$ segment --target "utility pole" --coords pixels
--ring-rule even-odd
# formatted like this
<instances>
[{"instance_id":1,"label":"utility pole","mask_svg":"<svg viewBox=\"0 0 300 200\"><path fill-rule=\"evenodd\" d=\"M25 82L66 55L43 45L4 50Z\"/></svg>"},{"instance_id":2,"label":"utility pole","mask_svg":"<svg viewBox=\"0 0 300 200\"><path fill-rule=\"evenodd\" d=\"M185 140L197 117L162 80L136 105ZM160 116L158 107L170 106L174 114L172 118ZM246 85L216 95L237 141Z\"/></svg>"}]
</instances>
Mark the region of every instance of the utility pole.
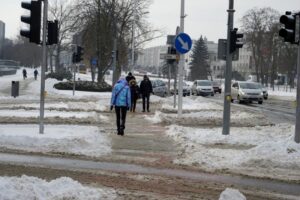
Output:
<instances>
[{"instance_id":1,"label":"utility pole","mask_svg":"<svg viewBox=\"0 0 300 200\"><path fill-rule=\"evenodd\" d=\"M235 13L234 6L234 0L229 0L229 9L227 10L228 14L228 21L227 40L227 47L226 60L225 79L225 83L224 102L223 121L223 129L222 134L225 135L229 135L230 131L230 114L231 94L231 89L232 69L232 55L230 52L231 36L231 32L233 29L234 11Z\"/></svg>"},{"instance_id":2,"label":"utility pole","mask_svg":"<svg viewBox=\"0 0 300 200\"><path fill-rule=\"evenodd\" d=\"M178 117L182 117L182 107L183 101L182 103L183 93L183 72L185 61L185 56L184 54L180 54L179 66L178 69L179 75L178 92ZM182 33L184 32L184 28L185 8L185 0L181 0L181 7L180 24L180 33ZM176 94L176 91L175 92Z\"/></svg>"},{"instance_id":3,"label":"utility pole","mask_svg":"<svg viewBox=\"0 0 300 200\"><path fill-rule=\"evenodd\" d=\"M43 59L42 57L43 63L41 70L41 84L40 103L40 108L39 129L39 133L42 134L44 133L44 113L45 95L45 71L47 67L47 62L46 55L47 57L46 36L47 27L48 9L48 0L43 0L44 4L44 8L43 13L44 11L43 18L43 34L42 53Z\"/></svg>"},{"instance_id":4,"label":"utility pole","mask_svg":"<svg viewBox=\"0 0 300 200\"><path fill-rule=\"evenodd\" d=\"M114 85L117 81L117 71L116 73L117 68L116 63L117 65L117 28L115 12L115 0L113 0L113 9L112 13L113 25L112 24L113 28L113 53L112 51L113 55L112 68L113 72L112 81L112 85Z\"/></svg>"},{"instance_id":5,"label":"utility pole","mask_svg":"<svg viewBox=\"0 0 300 200\"><path fill-rule=\"evenodd\" d=\"M134 70L135 62L135 53L134 55L135 47L135 25L136 21L134 20L136 20L137 0L135 0L134 5L133 21L132 26L132 39L131 50L132 48L131 55L131 67L130 71L132 72Z\"/></svg>"},{"instance_id":6,"label":"utility pole","mask_svg":"<svg viewBox=\"0 0 300 200\"><path fill-rule=\"evenodd\" d=\"M295 139L294 139L296 143L300 143L300 43L300 11L296 16L296 29L295 34L298 34L298 49L297 66L297 100L296 117L295 134Z\"/></svg>"}]
</instances>

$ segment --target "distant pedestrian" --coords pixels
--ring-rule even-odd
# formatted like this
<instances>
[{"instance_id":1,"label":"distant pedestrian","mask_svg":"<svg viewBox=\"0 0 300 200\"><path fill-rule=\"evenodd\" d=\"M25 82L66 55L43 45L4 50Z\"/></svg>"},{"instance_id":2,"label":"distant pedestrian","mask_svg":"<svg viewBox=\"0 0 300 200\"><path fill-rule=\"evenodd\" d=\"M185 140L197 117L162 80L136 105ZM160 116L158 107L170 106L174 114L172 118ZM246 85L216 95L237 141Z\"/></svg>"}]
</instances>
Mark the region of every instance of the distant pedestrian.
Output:
<instances>
[{"instance_id":1,"label":"distant pedestrian","mask_svg":"<svg viewBox=\"0 0 300 200\"><path fill-rule=\"evenodd\" d=\"M136 107L136 103L138 99L140 94L140 90L138 85L137 84L136 80L132 79L129 83L130 88L131 92L131 107L130 111L133 112L135 112Z\"/></svg>"},{"instance_id":2,"label":"distant pedestrian","mask_svg":"<svg viewBox=\"0 0 300 200\"><path fill-rule=\"evenodd\" d=\"M126 117L127 109L128 111L131 107L131 94L129 86L126 80L124 79L120 79L115 85L112 91L111 104L111 108L110 106L111 111L115 106L116 119L117 129L117 134L123 136L125 127Z\"/></svg>"},{"instance_id":3,"label":"distant pedestrian","mask_svg":"<svg viewBox=\"0 0 300 200\"><path fill-rule=\"evenodd\" d=\"M36 68L34 71L34 76L35 80L37 80L38 72Z\"/></svg>"},{"instance_id":4,"label":"distant pedestrian","mask_svg":"<svg viewBox=\"0 0 300 200\"><path fill-rule=\"evenodd\" d=\"M132 74L130 71L126 77L126 80L128 83L132 80L136 80L136 79Z\"/></svg>"},{"instance_id":5,"label":"distant pedestrian","mask_svg":"<svg viewBox=\"0 0 300 200\"><path fill-rule=\"evenodd\" d=\"M25 80L27 77L27 73L26 69L23 69L22 74L23 72L23 79Z\"/></svg>"},{"instance_id":6,"label":"distant pedestrian","mask_svg":"<svg viewBox=\"0 0 300 200\"><path fill-rule=\"evenodd\" d=\"M147 75L144 75L144 78L142 82L141 80L140 87L140 92L142 96L143 106L143 112L145 112L145 108L147 107L147 111L150 112L149 108L150 96L151 92L153 95L153 91L152 84Z\"/></svg>"}]
</instances>

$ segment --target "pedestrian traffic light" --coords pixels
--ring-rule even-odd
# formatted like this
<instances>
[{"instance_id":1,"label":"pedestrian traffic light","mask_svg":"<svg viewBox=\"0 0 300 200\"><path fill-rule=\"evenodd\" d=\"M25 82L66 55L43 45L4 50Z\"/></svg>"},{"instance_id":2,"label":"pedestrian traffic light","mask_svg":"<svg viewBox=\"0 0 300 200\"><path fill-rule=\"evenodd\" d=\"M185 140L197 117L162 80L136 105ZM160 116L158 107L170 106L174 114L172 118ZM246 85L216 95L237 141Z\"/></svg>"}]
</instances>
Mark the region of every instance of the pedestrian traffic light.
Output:
<instances>
[{"instance_id":1,"label":"pedestrian traffic light","mask_svg":"<svg viewBox=\"0 0 300 200\"><path fill-rule=\"evenodd\" d=\"M171 46L169 46L168 49L168 54L174 54L172 55L177 54L175 47Z\"/></svg>"},{"instance_id":2,"label":"pedestrian traffic light","mask_svg":"<svg viewBox=\"0 0 300 200\"><path fill-rule=\"evenodd\" d=\"M56 20L54 21L49 21L47 22L48 28L48 36L47 45L51 45L59 43L58 42L58 21Z\"/></svg>"},{"instance_id":3,"label":"pedestrian traffic light","mask_svg":"<svg viewBox=\"0 0 300 200\"><path fill-rule=\"evenodd\" d=\"M21 7L30 11L30 16L21 16L21 21L25 23L29 24L29 30L21 30L19 35L29 38L29 41L33 43L40 44L40 39L41 19L41 1L39 0L40 1L23 2L21 3Z\"/></svg>"},{"instance_id":4,"label":"pedestrian traffic light","mask_svg":"<svg viewBox=\"0 0 300 200\"><path fill-rule=\"evenodd\" d=\"M291 12L287 11L286 14L281 16L280 19L280 24L281 22L284 26L284 28L281 28L279 31L279 36L283 37L285 42L289 42L292 44L298 44L299 42L299 37L297 42L296 40L296 34L299 34L297 33L296 32L296 14L292 14ZM298 23L300 23L299 21Z\"/></svg>"},{"instance_id":5,"label":"pedestrian traffic light","mask_svg":"<svg viewBox=\"0 0 300 200\"><path fill-rule=\"evenodd\" d=\"M236 32L239 30L237 28L233 28L235 29L231 30L230 35L230 53L232 53L236 51L236 49L244 47L243 46L243 42L241 40L243 37L243 35L244 34Z\"/></svg>"},{"instance_id":6,"label":"pedestrian traffic light","mask_svg":"<svg viewBox=\"0 0 300 200\"><path fill-rule=\"evenodd\" d=\"M77 46L76 61L77 62L79 62L83 60L83 49L84 51L83 47L79 46Z\"/></svg>"}]
</instances>

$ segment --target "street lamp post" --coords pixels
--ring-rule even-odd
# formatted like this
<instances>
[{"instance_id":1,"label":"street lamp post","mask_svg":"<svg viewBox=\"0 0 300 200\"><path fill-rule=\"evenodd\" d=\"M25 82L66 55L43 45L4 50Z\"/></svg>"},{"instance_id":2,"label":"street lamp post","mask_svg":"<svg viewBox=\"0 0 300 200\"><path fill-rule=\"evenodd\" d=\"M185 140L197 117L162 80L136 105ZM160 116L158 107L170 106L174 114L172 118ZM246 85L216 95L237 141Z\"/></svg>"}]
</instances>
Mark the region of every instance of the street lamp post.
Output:
<instances>
[{"instance_id":1,"label":"street lamp post","mask_svg":"<svg viewBox=\"0 0 300 200\"><path fill-rule=\"evenodd\" d=\"M42 42L43 51L42 49L43 55L43 64L41 70L41 84L40 103L40 108L39 127L39 133L42 134L44 133L44 113L45 95L45 71L47 67L47 61L46 57L47 53L46 40L46 34L47 28L46 28L48 13L48 0L43 0L44 2L43 27L43 44Z\"/></svg>"}]
</instances>

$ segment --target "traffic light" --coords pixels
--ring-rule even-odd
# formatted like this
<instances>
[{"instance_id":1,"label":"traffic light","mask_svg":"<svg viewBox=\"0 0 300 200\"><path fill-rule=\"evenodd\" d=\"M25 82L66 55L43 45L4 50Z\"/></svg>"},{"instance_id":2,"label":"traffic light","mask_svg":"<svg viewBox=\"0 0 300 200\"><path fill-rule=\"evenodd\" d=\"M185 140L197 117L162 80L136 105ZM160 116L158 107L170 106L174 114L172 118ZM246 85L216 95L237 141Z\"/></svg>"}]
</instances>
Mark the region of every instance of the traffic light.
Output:
<instances>
[{"instance_id":1,"label":"traffic light","mask_svg":"<svg viewBox=\"0 0 300 200\"><path fill-rule=\"evenodd\" d=\"M58 42L58 21L56 20L54 21L49 21L47 22L48 28L48 36L47 45L57 44Z\"/></svg>"},{"instance_id":2,"label":"traffic light","mask_svg":"<svg viewBox=\"0 0 300 200\"><path fill-rule=\"evenodd\" d=\"M232 53L236 51L236 49L244 47L243 46L243 42L241 40L243 37L243 35L244 34L236 32L239 30L237 28L233 28L235 29L231 30L230 35L230 53Z\"/></svg>"},{"instance_id":3,"label":"traffic light","mask_svg":"<svg viewBox=\"0 0 300 200\"><path fill-rule=\"evenodd\" d=\"M83 56L82 58L83 54L83 49L84 51L83 47L79 46L77 46L76 61L77 62L79 62L83 60Z\"/></svg>"},{"instance_id":4,"label":"traffic light","mask_svg":"<svg viewBox=\"0 0 300 200\"><path fill-rule=\"evenodd\" d=\"M285 42L289 42L292 44L298 44L299 42L300 41L296 41L296 14L292 14L291 12L286 12L286 15L282 15L280 18L280 24L281 22L284 26L284 28L281 28L279 31L279 36L283 37ZM299 21L298 23L300 23Z\"/></svg>"},{"instance_id":5,"label":"traffic light","mask_svg":"<svg viewBox=\"0 0 300 200\"><path fill-rule=\"evenodd\" d=\"M171 46L169 46L168 49L168 54L177 54L175 47Z\"/></svg>"},{"instance_id":6,"label":"traffic light","mask_svg":"<svg viewBox=\"0 0 300 200\"><path fill-rule=\"evenodd\" d=\"M33 43L40 44L40 39L41 19L41 1L39 0L40 1L23 2L21 3L21 7L30 11L30 16L21 16L21 21L25 23L29 24L30 27L29 30L21 30L19 35L29 38L29 41Z\"/></svg>"}]
</instances>

